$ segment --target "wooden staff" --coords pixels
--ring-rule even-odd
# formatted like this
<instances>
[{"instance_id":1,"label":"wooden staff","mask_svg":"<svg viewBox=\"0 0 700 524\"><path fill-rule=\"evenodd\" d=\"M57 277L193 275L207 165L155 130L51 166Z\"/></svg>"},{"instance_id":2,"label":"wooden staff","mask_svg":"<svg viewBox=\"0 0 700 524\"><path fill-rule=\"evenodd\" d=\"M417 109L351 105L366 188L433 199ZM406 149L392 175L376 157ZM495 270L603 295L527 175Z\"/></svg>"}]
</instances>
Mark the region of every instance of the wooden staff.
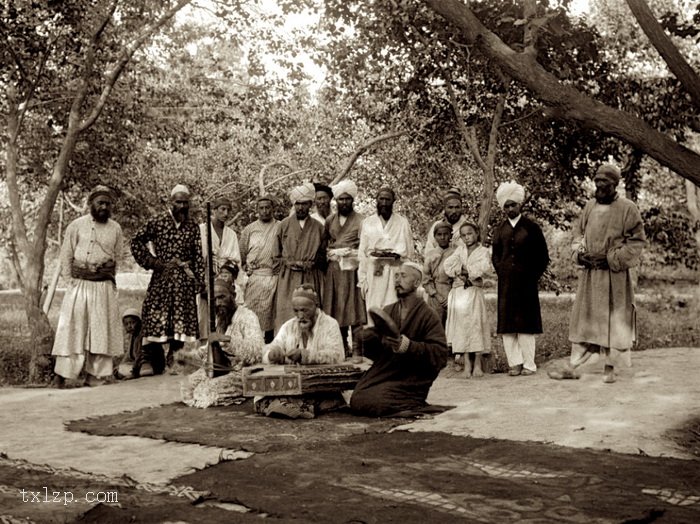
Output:
<instances>
[{"instance_id":1,"label":"wooden staff","mask_svg":"<svg viewBox=\"0 0 700 524\"><path fill-rule=\"evenodd\" d=\"M211 335L216 332L216 309L214 285L214 262L212 240L211 203L207 201L206 208L207 232L207 268L208 290L207 296L208 302L209 324L208 350L207 353L207 374L209 378L225 375L229 373L231 364L229 359L223 351L218 341L212 341Z\"/></svg>"}]
</instances>

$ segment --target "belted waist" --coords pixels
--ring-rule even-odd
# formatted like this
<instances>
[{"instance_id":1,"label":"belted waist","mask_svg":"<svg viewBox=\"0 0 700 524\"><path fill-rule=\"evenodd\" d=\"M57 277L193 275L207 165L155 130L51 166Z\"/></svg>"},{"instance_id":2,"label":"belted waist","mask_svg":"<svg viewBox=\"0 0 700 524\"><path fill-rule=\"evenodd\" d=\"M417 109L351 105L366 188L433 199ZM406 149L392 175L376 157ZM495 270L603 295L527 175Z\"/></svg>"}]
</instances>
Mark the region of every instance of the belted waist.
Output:
<instances>
[{"instance_id":1,"label":"belted waist","mask_svg":"<svg viewBox=\"0 0 700 524\"><path fill-rule=\"evenodd\" d=\"M112 261L95 266L94 265L86 266L73 263L71 267L71 276L77 279L89 281L111 281L116 284L115 273L116 275L116 264Z\"/></svg>"}]
</instances>

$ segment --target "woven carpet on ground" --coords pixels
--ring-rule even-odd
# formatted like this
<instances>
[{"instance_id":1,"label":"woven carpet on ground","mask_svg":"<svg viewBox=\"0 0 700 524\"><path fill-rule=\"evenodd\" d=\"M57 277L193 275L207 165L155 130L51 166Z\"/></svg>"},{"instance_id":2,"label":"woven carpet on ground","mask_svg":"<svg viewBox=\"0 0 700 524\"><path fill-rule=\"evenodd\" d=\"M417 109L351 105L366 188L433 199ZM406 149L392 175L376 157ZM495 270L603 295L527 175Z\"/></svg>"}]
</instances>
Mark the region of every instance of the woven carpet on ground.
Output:
<instances>
[{"instance_id":1,"label":"woven carpet on ground","mask_svg":"<svg viewBox=\"0 0 700 524\"><path fill-rule=\"evenodd\" d=\"M265 452L299 446L308 447L320 442L337 441L354 434L385 432L396 426L410 422L409 418L380 419L354 416L349 411L343 410L324 414L314 419L288 419L264 417L253 413L252 401L248 400L240 405L202 409L192 408L179 403L111 415L72 421L66 425L69 430L104 436L128 435L154 438L256 452ZM450 408L430 405L431 410L436 413Z\"/></svg>"},{"instance_id":2,"label":"woven carpet on ground","mask_svg":"<svg viewBox=\"0 0 700 524\"><path fill-rule=\"evenodd\" d=\"M180 478L177 482L208 490L216 499L235 501L258 512L305 522L382 523L467 522L534 523L553 522L586 523L700 522L700 469L699 462L617 454L609 452L567 448L537 443L474 439L438 433L395 432L348 436L342 441L319 444L312 449L297 448L265 454L256 454L245 460L223 463Z\"/></svg>"}]
</instances>

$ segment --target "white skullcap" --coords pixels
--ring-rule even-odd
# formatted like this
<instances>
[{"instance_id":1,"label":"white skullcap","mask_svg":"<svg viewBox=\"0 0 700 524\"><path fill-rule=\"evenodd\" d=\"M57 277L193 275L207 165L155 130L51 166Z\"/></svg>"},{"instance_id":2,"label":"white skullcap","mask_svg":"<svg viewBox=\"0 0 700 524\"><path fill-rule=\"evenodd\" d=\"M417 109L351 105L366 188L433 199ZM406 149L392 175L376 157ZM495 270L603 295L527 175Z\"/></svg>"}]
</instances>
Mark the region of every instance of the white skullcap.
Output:
<instances>
[{"instance_id":1,"label":"white skullcap","mask_svg":"<svg viewBox=\"0 0 700 524\"><path fill-rule=\"evenodd\" d=\"M356 199L358 193L358 189L356 184L353 181L345 179L347 180L343 180L336 185L332 186L332 190L335 198L337 198L344 194L348 194L350 196L354 199Z\"/></svg>"},{"instance_id":2,"label":"white skullcap","mask_svg":"<svg viewBox=\"0 0 700 524\"><path fill-rule=\"evenodd\" d=\"M289 198L292 204L294 204L298 202L313 201L315 197L315 188L313 183L308 182L298 186L294 187L289 193Z\"/></svg>"},{"instance_id":3,"label":"white skullcap","mask_svg":"<svg viewBox=\"0 0 700 524\"><path fill-rule=\"evenodd\" d=\"M123 319L130 316L135 317L140 319L141 318L140 313L137 309L133 308L128 308L123 312L122 316L122 320Z\"/></svg>"},{"instance_id":4,"label":"white skullcap","mask_svg":"<svg viewBox=\"0 0 700 524\"><path fill-rule=\"evenodd\" d=\"M189 190L185 185L181 184L176 184L173 188L171 192L171 197L179 193L183 193L189 195L190 195L190 191Z\"/></svg>"},{"instance_id":5,"label":"white skullcap","mask_svg":"<svg viewBox=\"0 0 700 524\"><path fill-rule=\"evenodd\" d=\"M520 204L524 201L525 195L524 187L514 181L501 183L497 189L496 196L497 202L502 209L507 201L512 201Z\"/></svg>"}]
</instances>

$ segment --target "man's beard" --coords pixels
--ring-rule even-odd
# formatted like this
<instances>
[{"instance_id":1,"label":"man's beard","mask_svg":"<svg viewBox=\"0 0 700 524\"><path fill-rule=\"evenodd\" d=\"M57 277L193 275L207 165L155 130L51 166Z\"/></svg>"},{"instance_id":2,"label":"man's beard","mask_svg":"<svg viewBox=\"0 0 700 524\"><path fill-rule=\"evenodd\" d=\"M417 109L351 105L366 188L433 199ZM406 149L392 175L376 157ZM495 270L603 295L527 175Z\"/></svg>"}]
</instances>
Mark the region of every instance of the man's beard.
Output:
<instances>
[{"instance_id":1,"label":"man's beard","mask_svg":"<svg viewBox=\"0 0 700 524\"><path fill-rule=\"evenodd\" d=\"M341 216L345 216L345 217L349 216L352 212L352 205L346 206L340 206L339 204L338 208L338 212Z\"/></svg>"},{"instance_id":2,"label":"man's beard","mask_svg":"<svg viewBox=\"0 0 700 524\"><path fill-rule=\"evenodd\" d=\"M452 214L446 214L445 216L445 220L446 218L447 222L453 225L458 222L461 216L461 213L456 213Z\"/></svg>"},{"instance_id":3,"label":"man's beard","mask_svg":"<svg viewBox=\"0 0 700 524\"><path fill-rule=\"evenodd\" d=\"M223 333L227 330L231 322L233 316L235 312L235 307L221 306L216 306L216 326L218 332Z\"/></svg>"},{"instance_id":4,"label":"man's beard","mask_svg":"<svg viewBox=\"0 0 700 524\"><path fill-rule=\"evenodd\" d=\"M403 288L399 287L400 288L395 288L396 292L398 298L404 298L410 295L415 290L404 290Z\"/></svg>"},{"instance_id":5,"label":"man's beard","mask_svg":"<svg viewBox=\"0 0 700 524\"><path fill-rule=\"evenodd\" d=\"M189 214L189 210L187 209L183 209L179 210L173 210L173 216L177 221L182 223L183 222L187 221Z\"/></svg>"},{"instance_id":6,"label":"man's beard","mask_svg":"<svg viewBox=\"0 0 700 524\"><path fill-rule=\"evenodd\" d=\"M595 194L595 198L598 203L603 204L608 204L612 203L615 197L615 193L613 192L609 194L600 192L599 190L596 190Z\"/></svg>"},{"instance_id":7,"label":"man's beard","mask_svg":"<svg viewBox=\"0 0 700 524\"><path fill-rule=\"evenodd\" d=\"M96 222L102 223L106 223L109 219L112 213L108 210L98 210L91 208L91 215Z\"/></svg>"},{"instance_id":8,"label":"man's beard","mask_svg":"<svg viewBox=\"0 0 700 524\"><path fill-rule=\"evenodd\" d=\"M385 205L377 205L377 210L378 214L384 217L386 217L391 216L391 215L393 211L393 206Z\"/></svg>"}]
</instances>

